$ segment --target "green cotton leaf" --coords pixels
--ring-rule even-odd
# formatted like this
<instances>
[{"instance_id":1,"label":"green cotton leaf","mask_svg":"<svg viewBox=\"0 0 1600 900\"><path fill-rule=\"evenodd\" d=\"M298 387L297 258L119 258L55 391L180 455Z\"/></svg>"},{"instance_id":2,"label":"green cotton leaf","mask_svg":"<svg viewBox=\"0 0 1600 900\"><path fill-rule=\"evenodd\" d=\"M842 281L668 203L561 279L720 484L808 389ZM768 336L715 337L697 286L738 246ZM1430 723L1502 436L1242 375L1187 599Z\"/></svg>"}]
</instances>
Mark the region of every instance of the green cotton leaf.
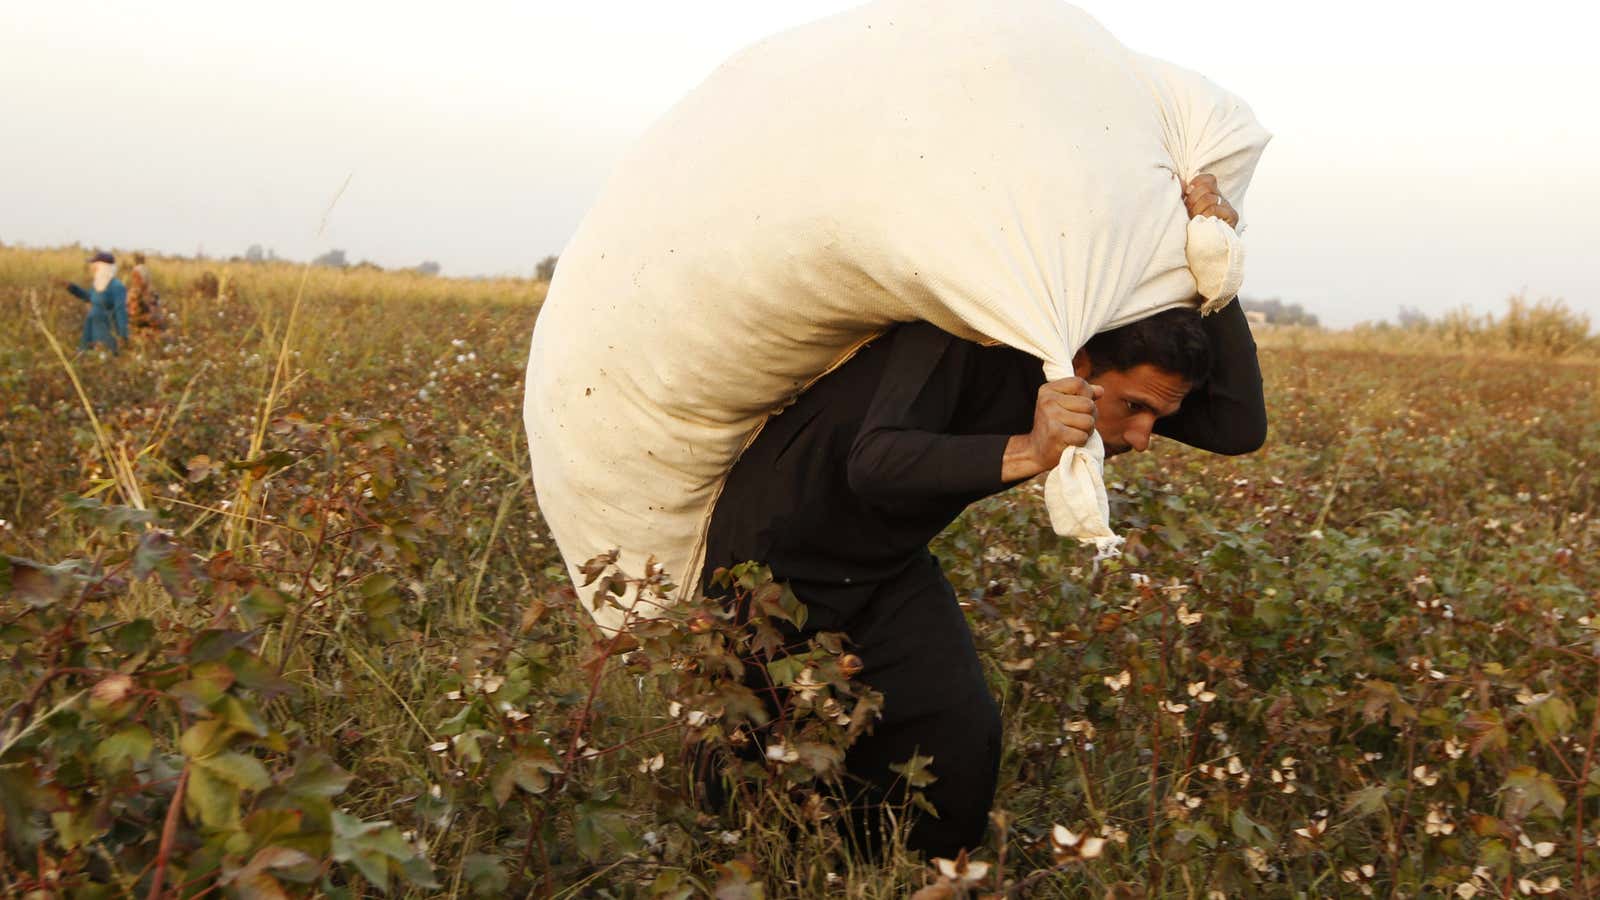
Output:
<instances>
[{"instance_id":1,"label":"green cotton leaf","mask_svg":"<svg viewBox=\"0 0 1600 900\"><path fill-rule=\"evenodd\" d=\"M580 854L589 861L596 862L603 858L604 846L607 841L616 845L625 852L633 849L636 843L627 814L609 803L579 803L574 811L574 839Z\"/></svg>"},{"instance_id":2,"label":"green cotton leaf","mask_svg":"<svg viewBox=\"0 0 1600 900\"><path fill-rule=\"evenodd\" d=\"M133 764L148 759L154 748L153 734L143 726L135 724L124 728L100 742L94 750L94 759L104 773L113 774L130 770Z\"/></svg>"},{"instance_id":3,"label":"green cotton leaf","mask_svg":"<svg viewBox=\"0 0 1600 900\"><path fill-rule=\"evenodd\" d=\"M1490 749L1505 750L1509 745L1509 736L1499 710L1472 711L1463 720L1463 727L1472 734L1468 744L1471 755L1475 758Z\"/></svg>"},{"instance_id":4,"label":"green cotton leaf","mask_svg":"<svg viewBox=\"0 0 1600 900\"><path fill-rule=\"evenodd\" d=\"M799 757L799 763L809 768L819 776L824 775L841 767L844 759L844 750L828 744L809 742L796 742L793 747Z\"/></svg>"},{"instance_id":5,"label":"green cotton leaf","mask_svg":"<svg viewBox=\"0 0 1600 900\"><path fill-rule=\"evenodd\" d=\"M1522 819L1542 810L1558 820L1563 816L1567 802L1553 778L1548 774L1530 766L1519 766L1510 771L1501 789L1505 797L1505 817L1514 820Z\"/></svg>"},{"instance_id":6,"label":"green cotton leaf","mask_svg":"<svg viewBox=\"0 0 1600 900\"><path fill-rule=\"evenodd\" d=\"M62 499L62 508L83 521L106 533L113 534L133 530L142 530L143 526L155 519L153 511L140 510L125 506L107 505L94 498L87 498L69 493Z\"/></svg>"},{"instance_id":7,"label":"green cotton leaf","mask_svg":"<svg viewBox=\"0 0 1600 900\"><path fill-rule=\"evenodd\" d=\"M4 564L0 566L0 587L6 595L25 605L37 608L47 607L59 601L65 594L70 582L64 567L46 566L16 557L4 556Z\"/></svg>"},{"instance_id":8,"label":"green cotton leaf","mask_svg":"<svg viewBox=\"0 0 1600 900\"><path fill-rule=\"evenodd\" d=\"M1566 700L1558 696L1551 696L1529 707L1529 711L1536 730L1541 737L1548 741L1553 741L1569 733L1576 718L1576 712Z\"/></svg>"},{"instance_id":9,"label":"green cotton leaf","mask_svg":"<svg viewBox=\"0 0 1600 900\"><path fill-rule=\"evenodd\" d=\"M141 535L134 551L132 561L132 574L135 579L141 579L154 572L170 568L172 558L176 551L176 546L168 535L161 531L151 530Z\"/></svg>"},{"instance_id":10,"label":"green cotton leaf","mask_svg":"<svg viewBox=\"0 0 1600 900\"><path fill-rule=\"evenodd\" d=\"M131 655L150 647L156 632L155 624L149 619L142 618L131 621L117 630L110 643L115 650L127 655Z\"/></svg>"},{"instance_id":11,"label":"green cotton leaf","mask_svg":"<svg viewBox=\"0 0 1600 900\"><path fill-rule=\"evenodd\" d=\"M248 643L252 637L250 633L219 629L208 629L200 632L190 644L187 654L187 661L192 664L224 659L235 649Z\"/></svg>"},{"instance_id":12,"label":"green cotton leaf","mask_svg":"<svg viewBox=\"0 0 1600 900\"><path fill-rule=\"evenodd\" d=\"M696 883L680 869L666 869L661 872L649 886L649 897L653 900L689 900L699 894Z\"/></svg>"},{"instance_id":13,"label":"green cotton leaf","mask_svg":"<svg viewBox=\"0 0 1600 900\"><path fill-rule=\"evenodd\" d=\"M933 756L925 756L918 754L914 754L911 758L904 763L890 764L890 770L904 777L906 784L912 788L923 788L937 781L937 777L928 769L934 760Z\"/></svg>"},{"instance_id":14,"label":"green cotton leaf","mask_svg":"<svg viewBox=\"0 0 1600 900\"><path fill-rule=\"evenodd\" d=\"M1198 840L1207 848L1214 848L1217 844L1217 836L1215 831L1208 822L1197 820L1191 822L1178 824L1175 828L1174 839L1180 844L1186 844Z\"/></svg>"},{"instance_id":15,"label":"green cotton leaf","mask_svg":"<svg viewBox=\"0 0 1600 900\"><path fill-rule=\"evenodd\" d=\"M50 819L55 832L56 841L63 848L70 851L91 843L104 831L96 826L96 817L91 814L78 814L70 810L51 812Z\"/></svg>"},{"instance_id":16,"label":"green cotton leaf","mask_svg":"<svg viewBox=\"0 0 1600 900\"><path fill-rule=\"evenodd\" d=\"M1347 799L1343 809L1345 813L1355 813L1362 816L1374 814L1384 808L1387 791L1387 786L1381 785L1375 785L1352 792Z\"/></svg>"},{"instance_id":17,"label":"green cotton leaf","mask_svg":"<svg viewBox=\"0 0 1600 900\"><path fill-rule=\"evenodd\" d=\"M510 882L509 876L499 858L485 854L471 854L464 859L462 869L463 875L475 895L481 897L497 897L504 896Z\"/></svg>"},{"instance_id":18,"label":"green cotton leaf","mask_svg":"<svg viewBox=\"0 0 1600 900\"><path fill-rule=\"evenodd\" d=\"M718 867L719 877L714 896L716 900L764 900L764 887L749 864L741 860L733 860Z\"/></svg>"},{"instance_id":19,"label":"green cotton leaf","mask_svg":"<svg viewBox=\"0 0 1600 900\"><path fill-rule=\"evenodd\" d=\"M407 858L414 854L413 848L404 841L399 830L391 822L384 820L365 822L347 814L335 812L333 816L334 833L336 842L343 840L348 847L376 852L397 860Z\"/></svg>"},{"instance_id":20,"label":"green cotton leaf","mask_svg":"<svg viewBox=\"0 0 1600 900\"><path fill-rule=\"evenodd\" d=\"M191 678L168 688L168 693L179 700L187 713L202 714L222 701L228 688L233 684L235 677L232 671L219 663L211 662L191 667Z\"/></svg>"},{"instance_id":21,"label":"green cotton leaf","mask_svg":"<svg viewBox=\"0 0 1600 900\"><path fill-rule=\"evenodd\" d=\"M258 791L268 786L271 782L270 777L262 763L254 757L240 752L225 752L195 760L195 765L241 789L249 791Z\"/></svg>"},{"instance_id":22,"label":"green cotton leaf","mask_svg":"<svg viewBox=\"0 0 1600 900\"><path fill-rule=\"evenodd\" d=\"M221 718L231 727L241 733L260 738L268 736L269 732L268 726L253 703L230 693L223 698L216 711Z\"/></svg>"},{"instance_id":23,"label":"green cotton leaf","mask_svg":"<svg viewBox=\"0 0 1600 900\"><path fill-rule=\"evenodd\" d=\"M272 876L258 871L237 873L226 881L228 888L228 896L237 900L288 900L289 895L278 880Z\"/></svg>"},{"instance_id":24,"label":"green cotton leaf","mask_svg":"<svg viewBox=\"0 0 1600 900\"><path fill-rule=\"evenodd\" d=\"M205 828L217 830L235 830L239 825L241 814L240 803L241 791L233 782L210 773L207 769L197 766L191 768L184 798L185 811L191 821L199 821Z\"/></svg>"},{"instance_id":25,"label":"green cotton leaf","mask_svg":"<svg viewBox=\"0 0 1600 900\"><path fill-rule=\"evenodd\" d=\"M402 875L414 886L427 889L436 889L442 886L435 876L433 868L427 859L417 854L413 855L399 862L398 867Z\"/></svg>"},{"instance_id":26,"label":"green cotton leaf","mask_svg":"<svg viewBox=\"0 0 1600 900\"><path fill-rule=\"evenodd\" d=\"M336 861L353 863L362 875L382 892L387 894L389 859L383 855L374 851L357 849L350 852L341 860L336 854Z\"/></svg>"},{"instance_id":27,"label":"green cotton leaf","mask_svg":"<svg viewBox=\"0 0 1600 900\"><path fill-rule=\"evenodd\" d=\"M536 795L543 793L549 787L549 772L546 766L535 760L524 757L512 761L510 768L512 777L518 787L528 793Z\"/></svg>"},{"instance_id":28,"label":"green cotton leaf","mask_svg":"<svg viewBox=\"0 0 1600 900\"><path fill-rule=\"evenodd\" d=\"M328 756L318 751L310 751L297 761L291 774L281 787L292 795L324 797L330 799L342 793L348 786L353 776L339 766Z\"/></svg>"},{"instance_id":29,"label":"green cotton leaf","mask_svg":"<svg viewBox=\"0 0 1600 900\"><path fill-rule=\"evenodd\" d=\"M228 723L220 719L207 719L196 723L184 731L179 740L179 748L188 758L195 759L207 757L222 751L229 743L234 733Z\"/></svg>"},{"instance_id":30,"label":"green cotton leaf","mask_svg":"<svg viewBox=\"0 0 1600 900\"><path fill-rule=\"evenodd\" d=\"M283 592L267 586L257 586L238 602L238 609L247 624L253 628L281 619L286 613L289 596Z\"/></svg>"},{"instance_id":31,"label":"green cotton leaf","mask_svg":"<svg viewBox=\"0 0 1600 900\"><path fill-rule=\"evenodd\" d=\"M1236 837L1249 846L1258 847L1275 843L1276 841L1273 831L1268 827L1251 819L1242 809L1235 809L1230 820L1230 827Z\"/></svg>"},{"instance_id":32,"label":"green cotton leaf","mask_svg":"<svg viewBox=\"0 0 1600 900\"><path fill-rule=\"evenodd\" d=\"M257 809L244 818L242 828L249 836L252 844L256 846L269 846L280 841L291 841L299 835L305 816L301 810L295 809L269 808L271 809Z\"/></svg>"},{"instance_id":33,"label":"green cotton leaf","mask_svg":"<svg viewBox=\"0 0 1600 900\"><path fill-rule=\"evenodd\" d=\"M805 660L792 655L771 660L765 666L774 685L785 686L793 684L806 664Z\"/></svg>"},{"instance_id":34,"label":"green cotton leaf","mask_svg":"<svg viewBox=\"0 0 1600 900\"><path fill-rule=\"evenodd\" d=\"M284 450L278 450L265 453L252 459L237 461L231 461L227 464L230 469L237 470L248 470L253 478L258 480L265 477L273 472L289 466L297 461L296 457Z\"/></svg>"},{"instance_id":35,"label":"green cotton leaf","mask_svg":"<svg viewBox=\"0 0 1600 900\"><path fill-rule=\"evenodd\" d=\"M315 879L319 866L316 859L302 850L283 846L268 846L257 852L246 866L221 879L220 883L228 888L231 895L243 898L288 898L287 894L274 876L286 878L292 881L307 883Z\"/></svg>"},{"instance_id":36,"label":"green cotton leaf","mask_svg":"<svg viewBox=\"0 0 1600 900\"><path fill-rule=\"evenodd\" d=\"M369 599L374 599L392 593L398 584L397 580L390 573L380 572L368 576L362 582L359 588L360 594Z\"/></svg>"}]
</instances>

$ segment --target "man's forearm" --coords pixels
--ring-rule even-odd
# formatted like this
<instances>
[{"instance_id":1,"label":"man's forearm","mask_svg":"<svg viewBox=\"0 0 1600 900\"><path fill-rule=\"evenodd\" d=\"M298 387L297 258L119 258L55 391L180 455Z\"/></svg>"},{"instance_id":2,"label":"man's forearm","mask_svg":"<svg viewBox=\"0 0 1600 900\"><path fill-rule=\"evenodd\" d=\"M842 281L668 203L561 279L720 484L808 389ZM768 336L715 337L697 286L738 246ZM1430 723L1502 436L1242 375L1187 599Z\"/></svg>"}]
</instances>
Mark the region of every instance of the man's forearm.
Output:
<instances>
[{"instance_id":1,"label":"man's forearm","mask_svg":"<svg viewBox=\"0 0 1600 900\"><path fill-rule=\"evenodd\" d=\"M1029 434L1011 436L1006 445L1002 463L1001 480L1007 482L1019 481L1032 477L1046 470L1038 461L1032 451L1032 445Z\"/></svg>"}]
</instances>

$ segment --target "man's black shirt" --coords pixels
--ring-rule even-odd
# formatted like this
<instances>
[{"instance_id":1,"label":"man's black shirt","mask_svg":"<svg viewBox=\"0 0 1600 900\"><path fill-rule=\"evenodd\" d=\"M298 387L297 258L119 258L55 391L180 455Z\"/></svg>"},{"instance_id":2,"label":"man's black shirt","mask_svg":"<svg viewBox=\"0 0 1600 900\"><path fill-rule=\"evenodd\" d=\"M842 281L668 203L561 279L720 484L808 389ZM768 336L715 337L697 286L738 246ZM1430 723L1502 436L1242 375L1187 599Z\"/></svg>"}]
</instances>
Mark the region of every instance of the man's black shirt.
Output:
<instances>
[{"instance_id":1,"label":"man's black shirt","mask_svg":"<svg viewBox=\"0 0 1600 900\"><path fill-rule=\"evenodd\" d=\"M1031 432L1037 391L1045 380L1039 360L1005 346L983 347L919 321L894 327L808 389L792 406L771 418L734 465L718 500L708 534L705 572L751 559L764 562L808 604L822 595L867 593L927 554L926 545L971 503L1012 486L1000 478L1005 447L1011 436ZM1205 319L1216 359L1210 381L1187 396L1178 413L1157 422L1156 432L1218 453L1249 452L1264 440L1265 420L1255 348L1238 302Z\"/></svg>"}]
</instances>

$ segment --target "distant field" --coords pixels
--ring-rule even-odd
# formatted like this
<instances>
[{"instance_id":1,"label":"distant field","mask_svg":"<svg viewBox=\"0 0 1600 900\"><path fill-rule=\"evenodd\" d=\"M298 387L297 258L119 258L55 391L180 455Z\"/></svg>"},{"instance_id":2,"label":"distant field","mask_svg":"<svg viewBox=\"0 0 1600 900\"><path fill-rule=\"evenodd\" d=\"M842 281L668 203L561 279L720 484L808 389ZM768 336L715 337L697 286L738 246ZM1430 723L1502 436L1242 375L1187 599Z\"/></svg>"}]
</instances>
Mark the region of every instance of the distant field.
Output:
<instances>
[{"instance_id":1,"label":"distant field","mask_svg":"<svg viewBox=\"0 0 1600 900\"><path fill-rule=\"evenodd\" d=\"M75 352L82 305L49 281L81 275L81 252L0 250L0 553L0 763L0 895L147 896L154 880L196 896L328 895L686 897L953 896L962 889L903 852L874 867L846 854L802 773L828 767L825 742L797 761L772 760L765 793L720 820L696 811L684 791L680 749L730 716L710 686L723 632L687 618L633 641L597 642L563 592L567 575L536 511L520 420L522 370L543 283L152 259L173 326L116 357ZM974 507L935 547L967 607L1005 713L1008 749L982 891L1021 896L1580 896L1600 887L1600 619L1600 365L1402 340L1373 351L1357 336L1262 336L1272 430L1267 449L1246 458L1212 457L1169 442L1109 467L1114 516L1131 552L1107 564L1050 534L1037 492L1024 488ZM1053 825L1106 840L1090 860L1050 845ZM198 289L209 270L224 296ZM673 699L707 717L668 713Z\"/></svg>"}]
</instances>

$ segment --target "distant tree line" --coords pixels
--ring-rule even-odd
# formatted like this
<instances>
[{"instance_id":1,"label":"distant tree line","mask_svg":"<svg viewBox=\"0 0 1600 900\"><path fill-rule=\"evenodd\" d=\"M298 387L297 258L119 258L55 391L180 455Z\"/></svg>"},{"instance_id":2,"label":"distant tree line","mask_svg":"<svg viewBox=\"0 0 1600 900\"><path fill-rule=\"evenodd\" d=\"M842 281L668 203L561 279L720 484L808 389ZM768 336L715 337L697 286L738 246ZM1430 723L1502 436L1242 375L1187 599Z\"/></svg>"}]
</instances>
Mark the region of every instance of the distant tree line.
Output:
<instances>
[{"instance_id":1,"label":"distant tree line","mask_svg":"<svg viewBox=\"0 0 1600 900\"><path fill-rule=\"evenodd\" d=\"M1320 327L1318 317L1304 309L1300 303L1286 303L1278 298L1260 299L1241 299L1242 307L1248 312L1261 312L1268 323L1274 325L1295 325L1315 328Z\"/></svg>"},{"instance_id":2,"label":"distant tree line","mask_svg":"<svg viewBox=\"0 0 1600 900\"><path fill-rule=\"evenodd\" d=\"M321 267L344 269L354 268L363 269L382 269L377 264L368 261L352 264L344 249L333 248L315 257L310 264ZM273 249L265 248L260 244L251 244L242 257L233 257L234 261L258 263L282 261ZM549 255L540 260L536 265L533 276L535 280L549 282L553 277L558 261L557 255ZM425 260L411 270L425 276L439 276L442 272L442 264L433 260Z\"/></svg>"},{"instance_id":3,"label":"distant tree line","mask_svg":"<svg viewBox=\"0 0 1600 900\"><path fill-rule=\"evenodd\" d=\"M1521 294L1508 298L1505 315L1484 314L1479 316L1464 306L1432 318L1415 306L1400 306L1396 326L1384 321L1367 327L1376 332L1399 331L1439 340L1456 348L1503 351L1555 357L1579 352L1600 353L1600 337L1591 336L1591 323L1587 315L1573 310L1559 297L1531 301Z\"/></svg>"}]
</instances>

